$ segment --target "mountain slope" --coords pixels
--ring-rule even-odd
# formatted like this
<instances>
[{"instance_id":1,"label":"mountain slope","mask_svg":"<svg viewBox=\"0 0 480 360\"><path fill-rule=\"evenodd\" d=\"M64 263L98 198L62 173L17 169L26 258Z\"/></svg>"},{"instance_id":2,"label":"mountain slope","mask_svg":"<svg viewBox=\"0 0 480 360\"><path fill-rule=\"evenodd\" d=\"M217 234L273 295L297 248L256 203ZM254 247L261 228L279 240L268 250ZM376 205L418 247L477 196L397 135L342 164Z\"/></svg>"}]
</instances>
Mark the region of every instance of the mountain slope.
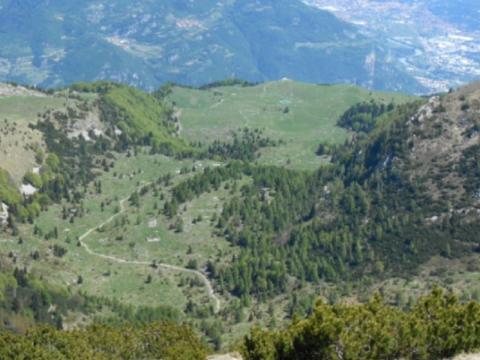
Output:
<instances>
[{"instance_id":1,"label":"mountain slope","mask_svg":"<svg viewBox=\"0 0 480 360\"><path fill-rule=\"evenodd\" d=\"M284 81L253 85L231 80L199 90L169 85L152 94L110 82L83 83L58 91L43 91L1 85L0 116L9 119L2 133L2 151L23 153L16 174L0 171L0 201L9 206L0 241L6 265L23 269L69 291L108 299L117 308L119 304L149 307L141 311L138 317L150 320L151 306L168 305L186 316L219 350L223 342L232 343L255 323L273 327L298 314L309 313L318 294L334 301L338 296L364 299L373 289L382 287L388 301L406 305L400 295L416 298L434 281L461 291L462 299L480 298L480 289L476 281L480 269L479 252L479 134L480 85L476 84L429 99L374 92L348 85L315 85ZM37 191L20 197L19 190L22 184ZM0 167L13 166L8 156L0 157ZM133 316L130 310L120 309L126 318ZM219 299L221 318L216 314ZM6 212L0 212L2 223Z\"/></svg>"},{"instance_id":2,"label":"mountain slope","mask_svg":"<svg viewBox=\"0 0 480 360\"><path fill-rule=\"evenodd\" d=\"M169 107L151 94L123 85L104 82L89 84L77 84L65 90L45 92L12 85L1 85L0 110L3 120L0 124L0 150L3 154L0 160L0 204L8 205L11 216L23 219L35 217L51 201L58 201L63 197L69 198L76 191L75 187L80 183L87 184L95 177L95 172L107 168L108 151L124 151L132 146L151 146L151 153L184 154L192 154L192 149L182 140L178 138L176 126Z\"/></svg>"},{"instance_id":3,"label":"mountain slope","mask_svg":"<svg viewBox=\"0 0 480 360\"><path fill-rule=\"evenodd\" d=\"M421 100L400 106L380 120L374 131L367 135L355 135L356 140L332 150L332 165L319 168L315 173L288 170L284 168L235 163L218 170L197 175L175 187L172 192L172 198L165 208L174 209L173 214L180 214L182 205L217 187L219 182L237 179L241 175L251 177L252 182L242 187L241 194L226 201L213 233L222 235L234 245L243 249L239 256L233 257L229 266L216 267L214 272L223 288L236 296L268 297L286 292L292 277L302 284L305 280L316 285L323 282L359 281L365 277L386 278L399 274L413 275L419 266L429 261L432 257L461 258L476 252L480 242L478 235L479 221L478 145L480 135L478 129L479 84L475 84L440 97L434 97L426 104Z\"/></svg>"},{"instance_id":4,"label":"mountain slope","mask_svg":"<svg viewBox=\"0 0 480 360\"><path fill-rule=\"evenodd\" d=\"M356 179L367 178L380 168L389 173L398 173L406 180L423 188L433 201L428 207L439 209L443 207L449 211L460 211L469 207L478 207L479 203L478 192L480 185L478 181L478 160L480 139L479 126L480 118L478 114L480 107L480 83L473 83L454 92L444 95L430 98L429 102L421 107L407 123L398 121L380 126L372 135L368 144L361 156L356 157L355 162L363 161L365 172L359 172L358 168L349 175Z\"/></svg>"},{"instance_id":5,"label":"mountain slope","mask_svg":"<svg viewBox=\"0 0 480 360\"><path fill-rule=\"evenodd\" d=\"M158 2L140 1L133 4L119 0L108 2L88 0L52 1L29 2L25 0L4 0L0 6L0 79L44 86L58 86L80 81L103 79L125 82L151 90L166 81L198 85L232 76L254 81L275 80L285 77L311 82L348 82L380 89L419 92L427 90L391 61L388 49L361 35L355 27L339 20L329 13L308 6L297 0L270 1L259 3L253 0L243 1L198 2L179 3L173 0Z\"/></svg>"}]
</instances>

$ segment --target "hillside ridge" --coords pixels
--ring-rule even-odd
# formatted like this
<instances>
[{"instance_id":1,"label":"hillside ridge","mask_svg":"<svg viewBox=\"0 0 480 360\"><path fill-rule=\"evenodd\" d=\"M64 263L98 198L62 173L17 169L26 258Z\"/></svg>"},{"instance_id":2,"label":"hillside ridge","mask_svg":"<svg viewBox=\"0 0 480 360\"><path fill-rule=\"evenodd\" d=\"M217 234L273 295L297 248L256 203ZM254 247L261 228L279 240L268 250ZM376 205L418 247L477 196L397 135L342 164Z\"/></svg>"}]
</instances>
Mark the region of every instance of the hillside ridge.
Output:
<instances>
[{"instance_id":1,"label":"hillside ridge","mask_svg":"<svg viewBox=\"0 0 480 360\"><path fill-rule=\"evenodd\" d=\"M12 329L23 329L27 324L46 323L70 330L96 321L114 326L123 321L132 322L133 328L159 320L188 321L217 352L234 347L252 327L278 329L314 313L316 299L321 298L328 304L368 304L371 293L381 293L388 311L408 311L437 285L454 290L460 305L480 299L479 275L480 179L480 83L474 84L423 99L396 93L375 92L348 85L313 85L286 80L256 84L231 79L197 89L168 84L153 93L111 82L80 83L63 89L45 91L8 85L0 101L0 150L9 155L0 158L0 215L2 237L0 263L6 275L5 288L0 306ZM24 278L38 279L66 292L64 297L46 298L41 307L28 313L35 301L16 306L11 291L19 286L27 296L32 284ZM59 312L46 319L45 311L59 303ZM53 332L53 339L62 338L62 332Z\"/></svg>"}]
</instances>

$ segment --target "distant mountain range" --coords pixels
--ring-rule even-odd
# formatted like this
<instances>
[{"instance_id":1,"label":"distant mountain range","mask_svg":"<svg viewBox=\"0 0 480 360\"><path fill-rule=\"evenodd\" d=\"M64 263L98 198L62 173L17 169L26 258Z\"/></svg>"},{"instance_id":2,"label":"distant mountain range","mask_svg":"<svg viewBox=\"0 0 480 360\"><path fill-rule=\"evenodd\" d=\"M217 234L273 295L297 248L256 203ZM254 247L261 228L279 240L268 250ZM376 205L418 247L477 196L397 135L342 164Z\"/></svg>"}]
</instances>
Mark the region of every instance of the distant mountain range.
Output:
<instances>
[{"instance_id":1,"label":"distant mountain range","mask_svg":"<svg viewBox=\"0 0 480 360\"><path fill-rule=\"evenodd\" d=\"M401 32L411 28L398 25L398 34L390 35L397 25L388 27L383 21L382 2L375 2L378 6L369 11L357 11L365 1L348 2L328 0L249 0L237 1L233 0L182 2L171 0L156 2L144 0L135 1L69 0L0 0L0 80L24 83L46 87L57 87L80 81L103 79L115 80L151 90L168 81L191 85L199 85L230 77L236 77L252 81L276 80L286 77L301 81L316 83L348 82L376 89L421 93L433 91L468 80L476 75L478 52L463 35L477 29L478 21L471 11L471 20L461 34L452 33L455 37L449 40L462 48L453 47L448 43L438 43L435 31L427 32L422 39L412 34L420 43L432 41L437 47L420 54L422 46L401 40ZM442 73L430 64L431 52L444 46L450 46L449 51L438 55L443 62L451 60L452 66ZM457 21L453 12L436 1L434 8L446 22ZM469 66L457 61L458 56L472 62ZM372 27L362 26L359 22L363 16ZM372 26L384 23L384 28ZM412 56L419 61L412 62Z\"/></svg>"}]
</instances>

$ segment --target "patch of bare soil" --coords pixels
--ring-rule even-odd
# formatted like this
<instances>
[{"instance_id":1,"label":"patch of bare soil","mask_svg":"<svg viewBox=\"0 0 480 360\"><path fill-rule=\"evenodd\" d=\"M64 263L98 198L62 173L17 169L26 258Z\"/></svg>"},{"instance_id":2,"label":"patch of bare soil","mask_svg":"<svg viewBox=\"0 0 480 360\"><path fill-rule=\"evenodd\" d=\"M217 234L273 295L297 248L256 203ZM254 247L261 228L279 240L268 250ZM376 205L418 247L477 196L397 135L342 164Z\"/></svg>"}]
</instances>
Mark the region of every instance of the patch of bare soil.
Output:
<instances>
[{"instance_id":1,"label":"patch of bare soil","mask_svg":"<svg viewBox=\"0 0 480 360\"><path fill-rule=\"evenodd\" d=\"M480 360L480 354L473 354L469 355L461 355L454 358L454 360Z\"/></svg>"},{"instance_id":2,"label":"patch of bare soil","mask_svg":"<svg viewBox=\"0 0 480 360\"><path fill-rule=\"evenodd\" d=\"M214 355L207 357L207 360L242 360L242 358L240 354L238 353L229 353L231 354L218 355ZM469 358L468 360L470 360Z\"/></svg>"},{"instance_id":3,"label":"patch of bare soil","mask_svg":"<svg viewBox=\"0 0 480 360\"><path fill-rule=\"evenodd\" d=\"M9 84L0 83L0 97L17 96L35 96L42 97L46 96L46 95L39 91L38 91L31 89L26 88L21 86L17 86Z\"/></svg>"}]
</instances>

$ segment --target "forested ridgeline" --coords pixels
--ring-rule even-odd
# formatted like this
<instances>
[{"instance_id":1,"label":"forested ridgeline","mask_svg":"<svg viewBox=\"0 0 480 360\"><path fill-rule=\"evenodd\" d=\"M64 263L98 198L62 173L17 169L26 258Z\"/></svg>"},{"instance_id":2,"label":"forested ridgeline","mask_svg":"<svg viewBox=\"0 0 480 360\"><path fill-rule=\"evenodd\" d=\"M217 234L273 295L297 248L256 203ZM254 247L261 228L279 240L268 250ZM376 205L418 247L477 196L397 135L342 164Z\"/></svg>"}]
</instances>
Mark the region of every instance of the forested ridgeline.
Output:
<instances>
[{"instance_id":1,"label":"forested ridgeline","mask_svg":"<svg viewBox=\"0 0 480 360\"><path fill-rule=\"evenodd\" d=\"M366 137L336 149L332 157L332 162L313 173L237 162L231 163L224 168L208 169L173 188L171 201L165 203L165 214L173 217L180 205L205 192L227 185L233 196L224 206L220 216L211 219L215 226L215 232L242 249L227 268L210 264L209 270L219 287L248 301L250 295L262 299L284 292L292 275L299 283L342 280L352 281L380 278L393 273L412 273L421 264L436 255L452 257L477 251L479 242L479 223L454 211L434 222L425 221L433 215L447 212L452 205L448 197L435 197L428 189L429 177L412 179L410 158L412 130L410 124L422 103L416 102L408 105L400 106L394 111ZM243 176L253 179L239 187L239 179Z\"/></svg>"},{"instance_id":2,"label":"forested ridgeline","mask_svg":"<svg viewBox=\"0 0 480 360\"><path fill-rule=\"evenodd\" d=\"M294 320L286 329L277 331L263 331L255 327L244 341L243 350L244 360L295 360L314 359L347 360L446 359L463 352L472 352L480 350L480 305L474 302L463 304L451 293L447 293L437 288L431 294L420 299L412 309L404 311L384 304L380 296L373 297L367 304L358 305L346 304L329 305L322 301L318 301L312 314L305 320Z\"/></svg>"},{"instance_id":3,"label":"forested ridgeline","mask_svg":"<svg viewBox=\"0 0 480 360\"><path fill-rule=\"evenodd\" d=\"M125 150L131 145L144 146L152 146L152 151L163 153L167 155L179 155L188 156L192 154L191 149L177 135L179 128L178 119L174 116L172 107L167 105L160 97L126 85L103 81L92 83L81 83L73 85L69 89L82 93L92 93L98 95L98 104L102 121L107 125L107 136L114 140L116 150Z\"/></svg>"}]
</instances>

